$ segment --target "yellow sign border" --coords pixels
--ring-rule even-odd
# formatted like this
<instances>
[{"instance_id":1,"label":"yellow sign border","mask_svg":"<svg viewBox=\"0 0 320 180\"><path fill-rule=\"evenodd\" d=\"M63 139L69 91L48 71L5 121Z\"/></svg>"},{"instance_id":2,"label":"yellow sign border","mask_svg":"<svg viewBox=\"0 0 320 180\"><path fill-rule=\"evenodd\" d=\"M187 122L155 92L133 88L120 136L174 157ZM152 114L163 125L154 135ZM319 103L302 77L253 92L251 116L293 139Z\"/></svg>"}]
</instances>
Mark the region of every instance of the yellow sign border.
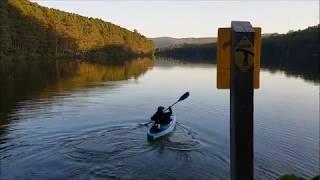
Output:
<instances>
[{"instance_id":1,"label":"yellow sign border","mask_svg":"<svg viewBox=\"0 0 320 180\"><path fill-rule=\"evenodd\" d=\"M231 28L219 28L218 30L217 47L217 88L220 89L230 89L230 81L231 53ZM255 90L260 88L260 67L261 45L261 28L256 26L255 31L255 36L253 48L254 50L254 57L253 61L254 71L254 86Z\"/></svg>"}]
</instances>

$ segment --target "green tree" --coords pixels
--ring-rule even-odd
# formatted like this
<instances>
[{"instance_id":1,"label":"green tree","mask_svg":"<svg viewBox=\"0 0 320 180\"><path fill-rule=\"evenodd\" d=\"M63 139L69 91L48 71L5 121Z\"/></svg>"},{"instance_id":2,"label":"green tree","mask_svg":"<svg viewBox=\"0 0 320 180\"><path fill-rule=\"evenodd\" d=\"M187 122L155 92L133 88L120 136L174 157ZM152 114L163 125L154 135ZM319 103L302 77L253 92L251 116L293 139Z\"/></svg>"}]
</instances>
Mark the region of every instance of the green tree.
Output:
<instances>
[{"instance_id":1,"label":"green tree","mask_svg":"<svg viewBox=\"0 0 320 180\"><path fill-rule=\"evenodd\" d=\"M154 46L152 41L136 32L132 32L126 29L109 22L105 22L100 19L94 18L89 18L78 15L40 6L27 0L6 0L1 2L1 7L0 16L9 23L1 20L1 24L10 24L10 29L5 26L1 26L1 34L0 38L7 42L12 42L11 48L15 50L11 53L16 53L34 55L32 54L70 56L78 55L91 57L96 55L103 56L123 56L152 55L154 51ZM2 44L1 52L6 50L9 45Z\"/></svg>"}]
</instances>

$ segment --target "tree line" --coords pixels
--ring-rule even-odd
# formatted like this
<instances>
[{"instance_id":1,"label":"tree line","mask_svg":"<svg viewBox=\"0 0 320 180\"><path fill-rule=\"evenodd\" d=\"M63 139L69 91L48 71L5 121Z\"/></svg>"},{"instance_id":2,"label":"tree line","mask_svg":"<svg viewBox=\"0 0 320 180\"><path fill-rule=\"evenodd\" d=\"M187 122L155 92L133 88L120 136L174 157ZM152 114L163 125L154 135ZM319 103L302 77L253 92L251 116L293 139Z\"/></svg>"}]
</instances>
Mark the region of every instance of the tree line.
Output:
<instances>
[{"instance_id":1,"label":"tree line","mask_svg":"<svg viewBox=\"0 0 320 180\"><path fill-rule=\"evenodd\" d=\"M262 52L261 54L263 58L272 59L279 59L279 58L292 60L293 59L301 61L306 58L313 59L315 57L319 57L320 25L316 25L307 28L303 30L294 31L290 31L285 34L279 34L277 33L271 34L262 38ZM211 43L207 44L188 44L174 45L167 48L156 49L156 54L158 55L175 57L175 58L198 59L207 59L214 60L216 57L216 43Z\"/></svg>"},{"instance_id":2,"label":"tree line","mask_svg":"<svg viewBox=\"0 0 320 180\"><path fill-rule=\"evenodd\" d=\"M84 17L73 13L69 13L54 9L44 7L26 0L1 0L0 5L0 15L1 19L0 30L0 39L1 43L0 48L0 56L7 56L19 55L26 56L76 56L99 57L124 57L133 56L152 55L154 52L154 46L153 42L144 36L137 32L137 30L131 31L114 24L95 18Z\"/></svg>"},{"instance_id":3,"label":"tree line","mask_svg":"<svg viewBox=\"0 0 320 180\"><path fill-rule=\"evenodd\" d=\"M305 77L307 79L319 81L320 61L319 63L320 49L320 24L309 27L305 29L296 31L290 31L285 34L277 34L279 33L270 34L262 38L261 57L261 65L263 68L267 68L272 71L276 69L286 71L290 75L296 75ZM186 44L173 46L161 49L156 49L156 56L162 56L190 61L206 61L214 63L216 62L216 43L211 43L209 44Z\"/></svg>"}]
</instances>

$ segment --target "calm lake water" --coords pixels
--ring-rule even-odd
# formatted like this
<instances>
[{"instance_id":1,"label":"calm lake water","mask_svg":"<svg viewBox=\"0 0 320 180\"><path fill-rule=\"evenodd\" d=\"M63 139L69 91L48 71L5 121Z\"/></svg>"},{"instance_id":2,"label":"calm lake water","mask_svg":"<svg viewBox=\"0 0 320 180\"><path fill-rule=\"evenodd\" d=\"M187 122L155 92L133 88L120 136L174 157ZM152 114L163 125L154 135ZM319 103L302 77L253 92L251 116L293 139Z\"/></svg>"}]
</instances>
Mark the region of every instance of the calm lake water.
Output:
<instances>
[{"instance_id":1,"label":"calm lake water","mask_svg":"<svg viewBox=\"0 0 320 180\"><path fill-rule=\"evenodd\" d=\"M230 168L229 145L229 90L216 90L216 66L212 64L183 63L159 58L154 61L147 59L140 59L120 64L98 64L79 61L53 64L26 64L19 69L6 64L0 82L5 85L1 87L0 144L0 179L206 179L229 179ZM255 161L255 179L274 179L285 174L294 174L308 178L319 174L319 83L296 76L288 76L282 71L261 70L261 88L255 91L254 133ZM162 140L152 143L147 141L146 132L148 128L139 124L148 121L158 105L169 105L187 90L192 95L172 109L181 125L177 127L173 134Z\"/></svg>"}]
</instances>

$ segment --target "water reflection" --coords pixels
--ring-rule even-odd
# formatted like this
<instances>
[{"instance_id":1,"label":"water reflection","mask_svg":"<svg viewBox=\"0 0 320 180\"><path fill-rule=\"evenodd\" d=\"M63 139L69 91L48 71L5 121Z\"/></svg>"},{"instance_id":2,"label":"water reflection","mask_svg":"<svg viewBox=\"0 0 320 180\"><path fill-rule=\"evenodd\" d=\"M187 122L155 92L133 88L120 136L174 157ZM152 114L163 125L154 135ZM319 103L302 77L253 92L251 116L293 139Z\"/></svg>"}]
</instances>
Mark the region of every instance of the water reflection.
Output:
<instances>
[{"instance_id":1,"label":"water reflection","mask_svg":"<svg viewBox=\"0 0 320 180\"><path fill-rule=\"evenodd\" d=\"M12 88L6 90L7 96L13 94L11 101L14 105L6 107L11 110L6 119L11 122L2 123L2 130L7 132L0 135L0 168L3 170L0 179L97 179L102 178L117 179L229 179L229 91L216 90L216 66L212 64L195 64L177 60L159 59L155 61L144 59L118 64L100 64L82 61L47 64L37 63L27 66L31 70L7 66L6 71L8 77L1 76L3 83L11 84L3 79L13 79ZM301 78L288 78L282 73L273 73L261 70L261 88L255 92L255 176L259 179L275 179L284 174L295 174L309 179L318 173L319 155L319 120L318 86ZM146 127L138 124L147 122L157 106L169 104L188 89L192 94L190 98L174 108L179 124L173 134L163 141L149 144L146 137ZM33 84L38 87L31 90ZM154 68L147 72L150 67Z\"/></svg>"},{"instance_id":2,"label":"water reflection","mask_svg":"<svg viewBox=\"0 0 320 180\"><path fill-rule=\"evenodd\" d=\"M318 66L316 64L312 65L312 64L307 66L305 65L300 66L290 65L276 65L262 64L262 69L267 71L271 73L275 73L280 72L284 73L287 77L291 77L300 78L304 80L309 82L313 82L315 84L319 84L320 82L320 70Z\"/></svg>"},{"instance_id":3,"label":"water reflection","mask_svg":"<svg viewBox=\"0 0 320 180\"><path fill-rule=\"evenodd\" d=\"M285 63L284 60L277 58L279 59L273 59L271 60L264 57L262 57L261 62L261 71L267 71L271 73L279 73L277 72L283 73L288 77L292 77L301 78L306 81L316 83L314 84L319 84L320 82L320 66L316 63L317 61L313 59L306 61L310 63L306 63L302 60L296 60L292 62L294 63ZM204 64L202 65L216 64L216 60L214 59L210 60L206 59L177 59L169 57L158 57L157 63L156 65L158 66L172 68L173 66L186 65L193 65L193 64L197 65ZM303 63L298 64L297 61Z\"/></svg>"},{"instance_id":4,"label":"water reflection","mask_svg":"<svg viewBox=\"0 0 320 180\"><path fill-rule=\"evenodd\" d=\"M37 98L49 98L62 92L78 90L90 86L94 83L96 84L100 82L126 80L133 78L136 79L154 66L154 59L140 58L117 63L116 62L110 63L105 62L73 60L65 61L47 61L37 60L29 61L21 59L17 60L0 60L0 88L1 92L0 97L0 120L1 124L6 124L7 118L5 117L20 101Z\"/></svg>"},{"instance_id":5,"label":"water reflection","mask_svg":"<svg viewBox=\"0 0 320 180\"><path fill-rule=\"evenodd\" d=\"M189 66L196 65L194 66L198 67L202 65L205 66L212 65L216 65L216 61L214 60L210 61L205 59L191 59L193 60L187 59L177 59L169 57L157 57L156 66L162 67L166 67L170 68L171 67L183 65L185 66Z\"/></svg>"}]
</instances>

